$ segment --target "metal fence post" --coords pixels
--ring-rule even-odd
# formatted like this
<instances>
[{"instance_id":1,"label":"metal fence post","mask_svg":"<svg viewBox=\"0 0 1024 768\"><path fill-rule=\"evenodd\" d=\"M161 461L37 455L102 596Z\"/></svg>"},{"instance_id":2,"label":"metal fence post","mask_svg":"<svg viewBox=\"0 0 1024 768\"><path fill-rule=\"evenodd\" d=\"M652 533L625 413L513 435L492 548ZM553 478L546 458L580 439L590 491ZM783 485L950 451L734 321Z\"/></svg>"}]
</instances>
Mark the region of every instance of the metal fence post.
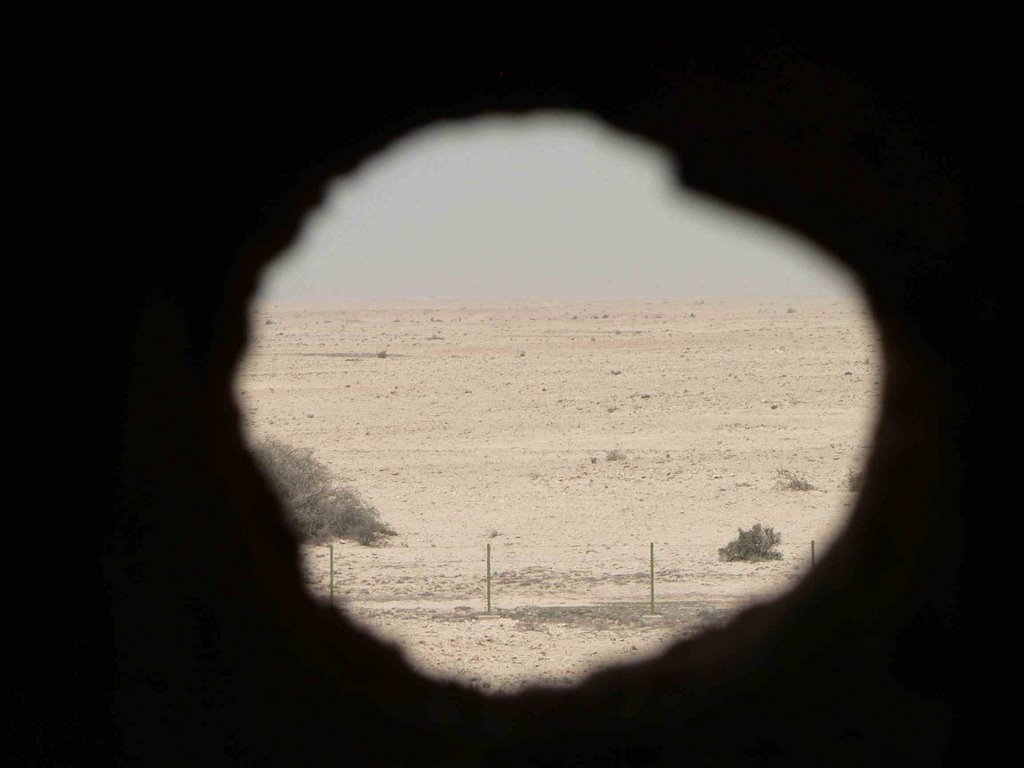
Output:
<instances>
[{"instance_id":1,"label":"metal fence post","mask_svg":"<svg viewBox=\"0 0 1024 768\"><path fill-rule=\"evenodd\" d=\"M652 541L650 544L650 611L651 615L655 615L655 588L654 584L655 580L654 549L654 544Z\"/></svg>"}]
</instances>

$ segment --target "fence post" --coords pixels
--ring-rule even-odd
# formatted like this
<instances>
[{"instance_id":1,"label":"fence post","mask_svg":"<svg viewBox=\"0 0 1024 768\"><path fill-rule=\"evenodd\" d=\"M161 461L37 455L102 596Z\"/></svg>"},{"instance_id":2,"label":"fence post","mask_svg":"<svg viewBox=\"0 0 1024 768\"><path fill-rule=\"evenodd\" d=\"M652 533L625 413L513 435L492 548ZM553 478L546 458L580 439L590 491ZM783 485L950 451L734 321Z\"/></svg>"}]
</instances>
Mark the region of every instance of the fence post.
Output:
<instances>
[{"instance_id":1,"label":"fence post","mask_svg":"<svg viewBox=\"0 0 1024 768\"><path fill-rule=\"evenodd\" d=\"M486 577L487 591L486 595L487 599L487 614L491 615L491 544L488 542L486 546Z\"/></svg>"},{"instance_id":2,"label":"fence post","mask_svg":"<svg viewBox=\"0 0 1024 768\"><path fill-rule=\"evenodd\" d=\"M334 602L333 599L334 594L333 579L333 545L329 545L330 558L329 577L329 588L330 602L333 607Z\"/></svg>"},{"instance_id":3,"label":"fence post","mask_svg":"<svg viewBox=\"0 0 1024 768\"><path fill-rule=\"evenodd\" d=\"M815 543L813 539L811 545L811 567L813 568L815 564Z\"/></svg>"},{"instance_id":4,"label":"fence post","mask_svg":"<svg viewBox=\"0 0 1024 768\"><path fill-rule=\"evenodd\" d=\"M651 615L655 615L655 591L654 582L655 578L654 573L654 544L652 541L650 544L650 611Z\"/></svg>"}]
</instances>

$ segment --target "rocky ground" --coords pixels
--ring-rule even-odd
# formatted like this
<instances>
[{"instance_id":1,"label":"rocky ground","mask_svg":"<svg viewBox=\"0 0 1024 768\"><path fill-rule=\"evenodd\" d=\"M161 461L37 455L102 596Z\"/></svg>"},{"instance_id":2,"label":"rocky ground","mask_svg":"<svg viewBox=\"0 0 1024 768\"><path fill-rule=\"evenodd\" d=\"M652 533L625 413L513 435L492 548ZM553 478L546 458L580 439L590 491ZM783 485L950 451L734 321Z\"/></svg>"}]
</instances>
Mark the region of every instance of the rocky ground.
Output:
<instances>
[{"instance_id":1,"label":"rocky ground","mask_svg":"<svg viewBox=\"0 0 1024 768\"><path fill-rule=\"evenodd\" d=\"M329 544L333 551L335 604L404 648L413 662L434 675L463 679L490 690L509 690L531 682L566 684L600 665L653 653L666 641L726 620L739 606L786 588L808 570L812 539L821 557L844 521L871 437L881 382L879 343L863 305L849 298L615 302L362 303L333 307L270 305L253 310L250 351L236 379L237 398L252 440L267 434L315 450L317 457L373 504L398 533L380 548L339 541L305 547L306 582L318 599L329 599ZM722 563L717 549L758 521L782 533L781 560L759 563ZM655 547L656 610L662 618L644 618L650 610L650 543ZM491 544L492 614L486 615L486 545ZM794 477L813 487L793 490Z\"/></svg>"}]
</instances>

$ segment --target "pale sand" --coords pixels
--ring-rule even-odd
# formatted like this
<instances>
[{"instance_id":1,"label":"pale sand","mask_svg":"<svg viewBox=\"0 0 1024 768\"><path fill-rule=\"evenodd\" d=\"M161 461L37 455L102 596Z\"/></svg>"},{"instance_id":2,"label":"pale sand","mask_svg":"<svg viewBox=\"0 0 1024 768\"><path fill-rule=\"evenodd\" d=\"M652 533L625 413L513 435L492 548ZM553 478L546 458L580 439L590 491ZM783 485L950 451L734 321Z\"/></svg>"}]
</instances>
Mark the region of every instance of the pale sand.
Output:
<instances>
[{"instance_id":1,"label":"pale sand","mask_svg":"<svg viewBox=\"0 0 1024 768\"><path fill-rule=\"evenodd\" d=\"M332 308L265 306L253 312L251 349L235 383L250 436L269 434L316 450L316 455L372 503L400 533L380 549L334 541L336 603L386 637L400 641L413 663L432 674L468 680L490 690L510 690L529 681L566 684L611 660L647 656L668 640L727 619L736 607L786 588L808 570L812 539L820 557L841 527L854 495L847 490L847 473L860 470L872 438L881 381L878 336L860 300L823 298L678 301L352 303ZM758 564L720 562L717 549L757 521L781 531L783 560ZM306 547L306 578L313 594L327 596L328 548ZM657 608L664 618L646 621L650 542L655 542ZM481 616L485 603L485 545L491 543L495 619ZM777 468L792 469L817 487L805 492L778 489ZM626 453L623 461L605 460L613 448Z\"/></svg>"}]
</instances>

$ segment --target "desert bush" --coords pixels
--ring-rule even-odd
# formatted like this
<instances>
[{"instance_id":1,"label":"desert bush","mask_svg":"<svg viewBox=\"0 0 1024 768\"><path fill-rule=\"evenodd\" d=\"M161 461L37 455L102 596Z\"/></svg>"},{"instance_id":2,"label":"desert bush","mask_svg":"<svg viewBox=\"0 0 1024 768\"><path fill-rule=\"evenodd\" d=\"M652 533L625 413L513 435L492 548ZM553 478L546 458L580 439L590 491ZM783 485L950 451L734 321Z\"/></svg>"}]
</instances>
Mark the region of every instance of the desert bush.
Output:
<instances>
[{"instance_id":1,"label":"desert bush","mask_svg":"<svg viewBox=\"0 0 1024 768\"><path fill-rule=\"evenodd\" d=\"M291 527L302 540L320 542L333 538L348 538L365 545L382 544L384 537L396 534L391 527L381 521L377 510L352 489L339 485L325 465L314 458L312 449L299 448L273 438L265 438L253 446L253 453L259 465L270 480L285 508Z\"/></svg>"},{"instance_id":2,"label":"desert bush","mask_svg":"<svg viewBox=\"0 0 1024 768\"><path fill-rule=\"evenodd\" d=\"M781 534L775 533L772 527L765 528L759 522L749 530L738 529L738 537L719 550L719 556L721 560L730 561L761 561L782 559L782 554L773 548L781 542Z\"/></svg>"},{"instance_id":3,"label":"desert bush","mask_svg":"<svg viewBox=\"0 0 1024 768\"><path fill-rule=\"evenodd\" d=\"M777 471L777 486L783 490L808 491L816 488L805 479L790 470L780 468Z\"/></svg>"},{"instance_id":4,"label":"desert bush","mask_svg":"<svg viewBox=\"0 0 1024 768\"><path fill-rule=\"evenodd\" d=\"M848 469L846 481L847 490L851 492L858 492L861 488L863 484L863 471L859 472L854 472Z\"/></svg>"},{"instance_id":5,"label":"desert bush","mask_svg":"<svg viewBox=\"0 0 1024 768\"><path fill-rule=\"evenodd\" d=\"M618 449L610 450L606 455L606 461L618 461L625 460L626 455L623 451Z\"/></svg>"}]
</instances>

